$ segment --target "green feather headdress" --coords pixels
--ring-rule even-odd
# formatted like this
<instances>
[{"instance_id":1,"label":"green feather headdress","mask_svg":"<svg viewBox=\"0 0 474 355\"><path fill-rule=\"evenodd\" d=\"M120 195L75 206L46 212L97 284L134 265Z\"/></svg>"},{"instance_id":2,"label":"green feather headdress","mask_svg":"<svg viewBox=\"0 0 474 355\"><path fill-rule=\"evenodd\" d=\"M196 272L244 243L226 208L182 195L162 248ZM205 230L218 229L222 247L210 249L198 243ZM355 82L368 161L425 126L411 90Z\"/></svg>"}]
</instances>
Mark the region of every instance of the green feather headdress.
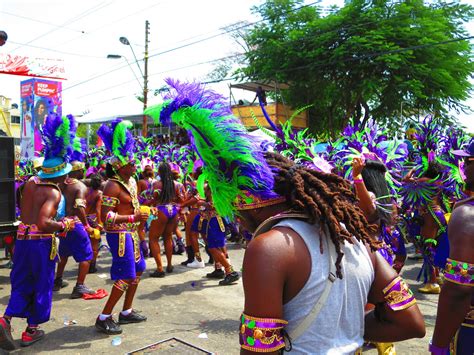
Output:
<instances>
[{"instance_id":1,"label":"green feather headdress","mask_svg":"<svg viewBox=\"0 0 474 355\"><path fill-rule=\"evenodd\" d=\"M192 145L203 162L203 172L198 181L198 191L204 195L203 186L206 181L210 189L214 205L220 216L227 217L233 217L236 210L235 202L238 197L244 197L246 192L261 199L269 199L279 197L273 191L273 175L262 154L252 142L252 138L238 119L234 117L226 101L222 96L204 88L202 84L196 83L182 83L168 79L167 83L173 90L165 96L165 102L159 105L148 108L144 113L151 116L155 121L165 125L173 122L187 130Z\"/></svg>"}]
</instances>

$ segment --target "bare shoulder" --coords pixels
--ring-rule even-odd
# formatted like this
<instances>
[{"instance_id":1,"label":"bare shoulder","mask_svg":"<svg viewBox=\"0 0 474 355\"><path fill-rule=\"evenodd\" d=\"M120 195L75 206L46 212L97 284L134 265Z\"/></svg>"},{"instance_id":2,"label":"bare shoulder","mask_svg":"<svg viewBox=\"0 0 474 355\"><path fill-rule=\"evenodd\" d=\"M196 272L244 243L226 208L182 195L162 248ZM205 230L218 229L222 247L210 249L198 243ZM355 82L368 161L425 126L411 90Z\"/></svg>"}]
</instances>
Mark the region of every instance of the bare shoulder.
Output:
<instances>
[{"instance_id":1,"label":"bare shoulder","mask_svg":"<svg viewBox=\"0 0 474 355\"><path fill-rule=\"evenodd\" d=\"M450 258L456 260L461 260L467 262L474 262L474 206L466 204L458 207L453 210L448 227L448 236L450 244Z\"/></svg>"},{"instance_id":2,"label":"bare shoulder","mask_svg":"<svg viewBox=\"0 0 474 355\"><path fill-rule=\"evenodd\" d=\"M301 239L296 232L289 228L283 227L277 227L254 238L248 245L245 254L245 259L256 260L266 260L266 262L272 261L273 265L278 264L282 266L288 261L288 257L294 254L295 249L297 248L298 242Z\"/></svg>"},{"instance_id":3,"label":"bare shoulder","mask_svg":"<svg viewBox=\"0 0 474 355\"><path fill-rule=\"evenodd\" d=\"M119 195L121 191L121 187L119 183L118 182L111 179L108 179L106 183L103 192L103 194L109 196L117 196Z\"/></svg>"},{"instance_id":4,"label":"bare shoulder","mask_svg":"<svg viewBox=\"0 0 474 355\"><path fill-rule=\"evenodd\" d=\"M464 204L466 205L461 205L453 210L449 223L449 230L458 233L463 233L474 235L474 206L469 204Z\"/></svg>"}]
</instances>

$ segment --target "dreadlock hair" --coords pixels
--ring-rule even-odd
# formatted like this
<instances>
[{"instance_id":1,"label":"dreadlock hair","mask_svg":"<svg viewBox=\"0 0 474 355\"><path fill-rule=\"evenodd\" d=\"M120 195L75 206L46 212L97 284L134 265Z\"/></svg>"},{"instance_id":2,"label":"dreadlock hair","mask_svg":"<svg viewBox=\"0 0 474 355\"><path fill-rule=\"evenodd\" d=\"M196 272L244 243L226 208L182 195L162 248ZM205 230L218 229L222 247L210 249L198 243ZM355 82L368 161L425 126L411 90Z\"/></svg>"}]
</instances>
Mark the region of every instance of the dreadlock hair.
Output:
<instances>
[{"instance_id":1,"label":"dreadlock hair","mask_svg":"<svg viewBox=\"0 0 474 355\"><path fill-rule=\"evenodd\" d=\"M380 220L390 225L392 224L392 219L393 201L389 196L390 194L385 177L387 170L386 166L381 162L377 160L367 160L362 171L362 176L367 190L375 194L378 203L376 205L377 214Z\"/></svg>"},{"instance_id":2,"label":"dreadlock hair","mask_svg":"<svg viewBox=\"0 0 474 355\"><path fill-rule=\"evenodd\" d=\"M287 202L292 208L308 213L310 223L319 223L322 231L325 226L329 232L329 236L335 247L337 253L336 268L338 277L342 279L341 262L343 255L341 247L345 241L353 244L352 237L369 245L374 252L381 244L370 236L376 231L376 226L369 225L362 211L357 205L357 197L351 190L349 182L334 174L327 174L298 165L281 155L273 152L267 152L264 157L274 172L274 192L286 197ZM322 240L321 238L320 249L322 253Z\"/></svg>"},{"instance_id":3,"label":"dreadlock hair","mask_svg":"<svg viewBox=\"0 0 474 355\"><path fill-rule=\"evenodd\" d=\"M162 186L161 192L159 196L159 203L164 204L170 203L174 199L176 195L175 188L172 171L169 164L164 162L159 165L158 170Z\"/></svg>"}]
</instances>

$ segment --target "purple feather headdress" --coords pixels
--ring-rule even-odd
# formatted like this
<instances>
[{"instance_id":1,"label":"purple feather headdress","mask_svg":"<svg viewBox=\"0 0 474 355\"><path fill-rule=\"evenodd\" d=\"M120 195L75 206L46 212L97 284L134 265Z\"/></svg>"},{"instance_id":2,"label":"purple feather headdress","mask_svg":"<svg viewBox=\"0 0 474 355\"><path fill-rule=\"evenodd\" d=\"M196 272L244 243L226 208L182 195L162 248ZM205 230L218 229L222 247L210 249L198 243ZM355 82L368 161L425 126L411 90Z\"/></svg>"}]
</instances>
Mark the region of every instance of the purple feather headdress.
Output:
<instances>
[{"instance_id":1,"label":"purple feather headdress","mask_svg":"<svg viewBox=\"0 0 474 355\"><path fill-rule=\"evenodd\" d=\"M129 121L124 121L120 119L115 119L110 125L104 124L100 127L97 133L104 143L106 149L114 155L109 162L117 169L127 164L134 159L134 155L135 141L129 129L133 127L133 124Z\"/></svg>"},{"instance_id":2,"label":"purple feather headdress","mask_svg":"<svg viewBox=\"0 0 474 355\"><path fill-rule=\"evenodd\" d=\"M208 182L216 209L221 216L232 217L235 211L234 202L238 196L243 196L244 190L261 199L270 199L278 196L273 190L273 175L263 156L263 154L253 142L252 138L237 118L233 116L227 101L223 96L205 88L201 83L188 83L167 79L167 84L171 87L171 91L165 95L165 103L149 108L144 112L156 119L162 124L168 124L172 121L187 130L191 143L196 149L198 155L203 161L203 170L198 187L203 194L203 180Z\"/></svg>"},{"instance_id":3,"label":"purple feather headdress","mask_svg":"<svg viewBox=\"0 0 474 355\"><path fill-rule=\"evenodd\" d=\"M48 115L42 128L42 138L44 146L44 159L58 158L62 158L65 162L69 162L73 151L72 147L72 143L75 133L71 128L74 124L71 125L71 118L64 116L62 117L54 113Z\"/></svg>"}]
</instances>

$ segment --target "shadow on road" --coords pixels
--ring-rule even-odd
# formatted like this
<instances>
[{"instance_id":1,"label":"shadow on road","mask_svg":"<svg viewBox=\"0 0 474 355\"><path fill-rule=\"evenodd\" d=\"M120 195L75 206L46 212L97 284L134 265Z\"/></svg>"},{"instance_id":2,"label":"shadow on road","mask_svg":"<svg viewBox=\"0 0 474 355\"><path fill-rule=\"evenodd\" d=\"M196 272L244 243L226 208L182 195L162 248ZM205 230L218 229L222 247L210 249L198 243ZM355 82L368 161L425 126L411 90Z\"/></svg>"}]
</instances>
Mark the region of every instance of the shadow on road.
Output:
<instances>
[{"instance_id":1,"label":"shadow on road","mask_svg":"<svg viewBox=\"0 0 474 355\"><path fill-rule=\"evenodd\" d=\"M109 336L100 333L92 326L81 326L75 325L68 327L63 327L47 333L44 339L39 342L32 348L23 348L22 353L37 353L43 351L47 352L49 351L76 352L76 353L81 350L86 351L91 347L91 341L108 338Z\"/></svg>"}]
</instances>

